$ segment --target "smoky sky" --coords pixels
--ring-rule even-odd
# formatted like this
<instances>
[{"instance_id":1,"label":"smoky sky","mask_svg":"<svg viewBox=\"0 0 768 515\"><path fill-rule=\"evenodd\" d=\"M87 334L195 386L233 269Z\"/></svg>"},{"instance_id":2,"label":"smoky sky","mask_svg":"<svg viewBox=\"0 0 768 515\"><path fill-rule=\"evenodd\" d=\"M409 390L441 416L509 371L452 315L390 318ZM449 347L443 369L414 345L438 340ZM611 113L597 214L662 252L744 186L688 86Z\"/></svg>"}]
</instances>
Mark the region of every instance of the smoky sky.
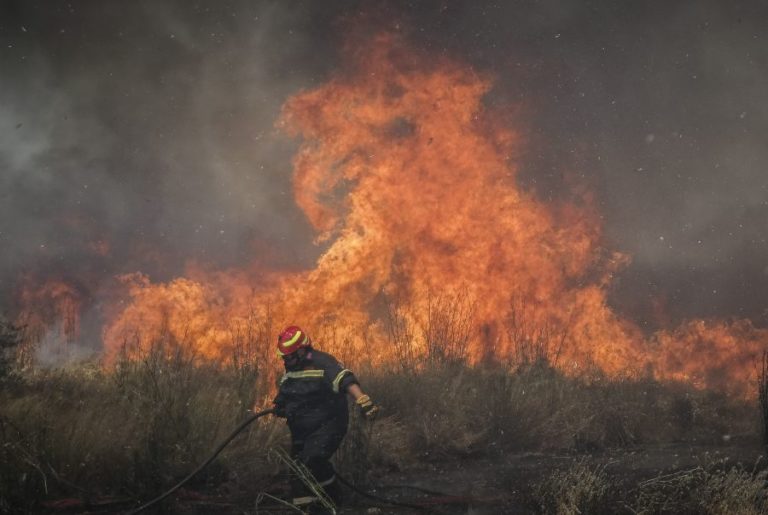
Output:
<instances>
[{"instance_id":1,"label":"smoky sky","mask_svg":"<svg viewBox=\"0 0 768 515\"><path fill-rule=\"evenodd\" d=\"M313 232L293 201L291 191L291 157L298 144L274 128L282 103L291 95L326 81L343 63L340 50L345 34L363 11L382 29L400 31L419 51L450 56L496 78L485 104L515 107L517 129L524 141L519 158L521 184L546 202L563 197L575 181L591 189L605 228L605 247L632 255L632 263L617 275L610 294L614 306L649 330L690 317L748 317L760 325L768 323L768 56L768 5L759 1L632 2L557 0L495 2L229 1L4 1L0 2L0 299L9 307L21 275L66 277L88 295L106 287L116 274L142 270L158 281L177 276L191 260L222 268L256 260L268 267L301 268L310 266L323 249L312 244Z\"/></svg>"}]
</instances>

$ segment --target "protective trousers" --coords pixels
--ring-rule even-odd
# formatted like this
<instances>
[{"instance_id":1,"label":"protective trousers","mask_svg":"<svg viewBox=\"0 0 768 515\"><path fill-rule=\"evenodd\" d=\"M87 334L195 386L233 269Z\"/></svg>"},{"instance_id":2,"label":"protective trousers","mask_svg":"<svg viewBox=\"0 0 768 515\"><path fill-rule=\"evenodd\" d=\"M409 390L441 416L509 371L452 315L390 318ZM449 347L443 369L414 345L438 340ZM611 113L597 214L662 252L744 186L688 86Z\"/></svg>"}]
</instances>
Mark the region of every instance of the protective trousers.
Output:
<instances>
[{"instance_id":1,"label":"protective trousers","mask_svg":"<svg viewBox=\"0 0 768 515\"><path fill-rule=\"evenodd\" d=\"M342 418L328 420L313 431L301 431L301 428L291 428L292 439L291 454L292 458L301 463L308 469L317 485L323 488L327 496L338 506L341 502L341 489L336 477L335 471L330 459L340 445L346 433L347 427L347 420ZM323 513L318 508L318 499L316 495L303 480L294 473L291 479L291 488L293 496L293 504L299 507L310 507L310 513Z\"/></svg>"}]
</instances>

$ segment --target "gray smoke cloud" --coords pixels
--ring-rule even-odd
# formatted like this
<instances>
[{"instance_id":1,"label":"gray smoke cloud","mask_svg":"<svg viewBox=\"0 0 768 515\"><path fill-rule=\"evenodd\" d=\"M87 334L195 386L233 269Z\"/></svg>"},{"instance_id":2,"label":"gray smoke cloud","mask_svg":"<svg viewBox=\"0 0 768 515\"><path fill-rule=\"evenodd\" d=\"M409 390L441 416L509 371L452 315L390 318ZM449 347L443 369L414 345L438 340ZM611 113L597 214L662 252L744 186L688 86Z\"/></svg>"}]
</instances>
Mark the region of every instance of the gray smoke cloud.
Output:
<instances>
[{"instance_id":1,"label":"gray smoke cloud","mask_svg":"<svg viewBox=\"0 0 768 515\"><path fill-rule=\"evenodd\" d=\"M26 2L3 3L0 99L0 192L0 240L7 251L0 256L0 282L6 296L22 271L94 280L138 268L161 278L177 275L187 260L200 259L228 267L252 258L280 259L280 265L299 266L311 260L311 245L287 245L284 240L311 240L310 232L291 200L289 165L294 143L276 134L273 125L286 96L312 84L324 65L311 65L313 48L322 53L324 45L306 40L313 11L287 9L278 2L216 4L210 7L182 2L140 2L129 5L112 2L45 2L33 6ZM262 252L275 245L281 252Z\"/></svg>"},{"instance_id":2,"label":"gray smoke cloud","mask_svg":"<svg viewBox=\"0 0 768 515\"><path fill-rule=\"evenodd\" d=\"M416 48L461 59L498 80L486 103L519 105L518 128L526 142L521 159L521 180L544 200L568 194L570 174L594 189L610 247L628 252L634 261L617 279L611 297L617 308L652 329L661 324L653 308L662 302L671 321L697 316L747 316L761 324L768 322L768 186L766 132L768 125L768 46L764 40L768 7L757 0L732 3L713 1L619 3L606 1L436 2L330 2L46 1L33 3L7 0L0 4L0 246L0 304L9 310L20 275L68 278L89 296L108 286L114 275L139 270L161 280L177 276L191 259L224 268L259 259L268 267L309 267L321 250L311 244L313 233L291 198L290 171L295 142L275 131L274 122L285 99L328 78L338 66L344 19L364 10L374 11L380 27L404 31Z\"/></svg>"}]
</instances>

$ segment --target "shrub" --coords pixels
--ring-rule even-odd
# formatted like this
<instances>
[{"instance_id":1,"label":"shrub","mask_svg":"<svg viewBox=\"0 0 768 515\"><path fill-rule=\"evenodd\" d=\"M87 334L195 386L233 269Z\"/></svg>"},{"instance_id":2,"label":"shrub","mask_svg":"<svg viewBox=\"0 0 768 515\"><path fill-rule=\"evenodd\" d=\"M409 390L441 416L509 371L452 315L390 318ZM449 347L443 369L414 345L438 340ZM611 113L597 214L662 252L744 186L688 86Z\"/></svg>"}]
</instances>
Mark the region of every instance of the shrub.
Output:
<instances>
[{"instance_id":1,"label":"shrub","mask_svg":"<svg viewBox=\"0 0 768 515\"><path fill-rule=\"evenodd\" d=\"M424 461L527 450L588 451L670 441L721 441L723 434L755 434L754 403L739 402L677 383L599 377L569 377L550 365L544 350L509 366L487 361L472 367L461 359L467 316L447 317L439 314L448 308L438 303L433 316L422 329L435 342L458 338L449 353L435 350L414 366L381 368L350 365L383 411L373 425L354 416L348 437L337 456L338 469L348 478L364 484L372 468L403 469ZM37 500L63 495L85 497L106 493L145 500L165 490L194 468L241 420L257 395L266 398L271 391L265 378L274 370L259 366L252 353L241 352L232 363L217 364L201 361L180 342L160 340L142 355L117 361L111 369L83 364L60 370L27 370L13 387L0 390L0 510L30 511ZM236 440L189 486L253 495L279 472L280 464L268 458L268 448L285 445L287 433L283 421L262 419ZM570 513L577 509L603 509L610 486L602 470L581 461L569 470L559 472L538 485L538 509ZM741 509L734 499L721 493L726 486L757 503L756 484L735 473L720 478L696 472L687 488L705 484L697 495L713 506ZM667 483L649 483L637 493L639 507L653 511L661 502L655 493ZM412 348L405 345L409 331L398 325L392 336L405 356ZM553 496L553 505L543 501L546 491ZM688 502L679 494L680 507Z\"/></svg>"},{"instance_id":2,"label":"shrub","mask_svg":"<svg viewBox=\"0 0 768 515\"><path fill-rule=\"evenodd\" d=\"M564 515L607 513L611 511L609 494L614 486L609 480L603 466L591 466L586 459L579 459L566 469L556 471L539 482L532 490L532 497L534 508L542 513Z\"/></svg>"},{"instance_id":3,"label":"shrub","mask_svg":"<svg viewBox=\"0 0 768 515\"><path fill-rule=\"evenodd\" d=\"M729 467L721 460L690 469L657 476L640 484L637 491L632 513L643 514L667 513L727 515L732 514L747 515L768 513L765 485L768 471L749 472L740 467L733 466Z\"/></svg>"},{"instance_id":4,"label":"shrub","mask_svg":"<svg viewBox=\"0 0 768 515\"><path fill-rule=\"evenodd\" d=\"M118 363L113 371L82 365L69 369L38 371L25 377L23 386L0 393L0 443L3 465L0 475L0 497L4 505L24 511L31 509L34 501L61 495L87 497L107 493L145 500L163 491L194 469L246 414L254 396L253 387L257 378L254 370L246 395L242 373L196 362L184 353L165 354L159 346L142 360ZM266 449L281 442L284 432L279 422L262 419L228 447L215 462L193 481L192 487L213 487L228 482L234 487L254 491L276 472L276 466L267 462Z\"/></svg>"}]
</instances>

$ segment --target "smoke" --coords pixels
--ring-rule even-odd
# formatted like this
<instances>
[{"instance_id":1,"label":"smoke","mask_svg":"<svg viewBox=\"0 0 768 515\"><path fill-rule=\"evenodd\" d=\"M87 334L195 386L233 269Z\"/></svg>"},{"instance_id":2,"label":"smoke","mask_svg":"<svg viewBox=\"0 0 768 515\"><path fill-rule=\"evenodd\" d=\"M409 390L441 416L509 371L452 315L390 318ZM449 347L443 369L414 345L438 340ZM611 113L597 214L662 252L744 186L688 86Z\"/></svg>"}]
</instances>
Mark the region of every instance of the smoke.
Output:
<instances>
[{"instance_id":1,"label":"smoke","mask_svg":"<svg viewBox=\"0 0 768 515\"><path fill-rule=\"evenodd\" d=\"M306 264L315 250L299 243L312 239L291 199L289 173L293 142L276 137L273 125L284 97L311 83L313 74L322 74L322 66L308 66L310 45L305 36L312 12L287 10L274 3L217 5L216 9L193 7L184 2L123 4L53 2L36 7L20 2L6 4L3 18L3 79L0 89L0 188L4 200L0 208L2 245L13 250L0 255L0 277L6 297L23 271L37 275L72 276L88 282L112 279L112 275L139 269L163 278L177 275L190 259L228 266L254 258L255 250L277 248L275 252L259 252L265 261L271 258L286 267ZM319 53L324 45L312 44Z\"/></svg>"},{"instance_id":2,"label":"smoke","mask_svg":"<svg viewBox=\"0 0 768 515\"><path fill-rule=\"evenodd\" d=\"M290 173L296 144L273 129L285 98L322 82L338 65L337 52L361 7L372 10L365 2L176 2L3 2L0 6L0 241L0 307L10 311L24 278L39 282L55 276L74 284L87 304L113 285L114 276L139 270L160 281L181 275L191 262L223 269L255 261L267 268L308 268L323 250L312 243L315 234L294 202ZM615 281L611 299L621 311L652 329L691 317L743 316L765 325L768 284L768 149L764 144L767 109L768 50L761 30L768 8L758 0L730 5L715 1L617 3L533 0L513 3L457 2L392 2L374 12L377 23L404 31L416 46L461 59L498 78L487 104L515 106L521 113L525 140L520 179L542 199L561 197L584 185L594 190L610 248L628 252L634 261Z\"/></svg>"}]
</instances>

